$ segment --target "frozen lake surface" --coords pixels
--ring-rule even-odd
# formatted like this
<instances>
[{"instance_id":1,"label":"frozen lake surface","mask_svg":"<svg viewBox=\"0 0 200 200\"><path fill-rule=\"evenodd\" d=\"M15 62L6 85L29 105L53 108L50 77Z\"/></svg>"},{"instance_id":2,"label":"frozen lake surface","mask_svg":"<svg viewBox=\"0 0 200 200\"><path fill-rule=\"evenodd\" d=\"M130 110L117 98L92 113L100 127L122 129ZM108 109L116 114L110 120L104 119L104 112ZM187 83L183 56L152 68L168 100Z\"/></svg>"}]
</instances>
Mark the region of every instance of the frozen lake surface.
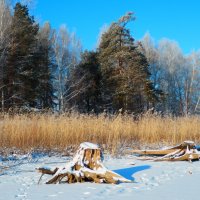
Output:
<instances>
[{"instance_id":1,"label":"frozen lake surface","mask_svg":"<svg viewBox=\"0 0 200 200\"><path fill-rule=\"evenodd\" d=\"M129 156L119 159L109 157L105 157L104 163L106 167L122 175L126 178L133 180L133 183L124 183L115 185L88 183L67 184L47 185L44 182L49 178L46 174L38 186L38 182L40 175L34 169L43 166L58 166L63 165L71 159L67 157L51 156L53 157L43 156L32 159L27 159L25 155L18 160L12 161L0 161L0 166L5 165L13 166L10 169L1 171L0 178L0 192L1 190L0 200L30 200L57 199L61 200L90 199L106 199L115 200L122 199L131 200L135 199L142 200L179 200L198 199L199 193L200 167L200 162L195 162L191 163L187 162L162 162L142 161L138 160L133 156Z\"/></svg>"}]
</instances>

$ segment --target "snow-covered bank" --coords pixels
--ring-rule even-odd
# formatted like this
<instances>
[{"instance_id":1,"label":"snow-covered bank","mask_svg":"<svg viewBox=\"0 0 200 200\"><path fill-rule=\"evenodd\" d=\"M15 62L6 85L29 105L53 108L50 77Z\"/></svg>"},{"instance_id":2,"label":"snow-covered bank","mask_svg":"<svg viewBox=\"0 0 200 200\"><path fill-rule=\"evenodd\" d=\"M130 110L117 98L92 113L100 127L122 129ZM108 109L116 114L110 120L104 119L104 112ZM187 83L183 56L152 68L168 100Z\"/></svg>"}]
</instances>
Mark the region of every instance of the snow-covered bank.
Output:
<instances>
[{"instance_id":1,"label":"snow-covered bank","mask_svg":"<svg viewBox=\"0 0 200 200\"><path fill-rule=\"evenodd\" d=\"M106 156L104 162L107 167L122 175L126 178L132 179L134 183L125 183L117 185L86 183L51 185L45 185L44 182L46 177L43 178L41 184L38 186L38 182L40 175L34 169L44 165L51 166L62 165L70 159L66 157L48 157L46 156L31 160L20 162L9 170L4 171L4 174L0 174L0 200L14 200L18 199L23 200L32 200L55 199L63 200L68 199L116 199L131 199L145 200L149 199L158 200L162 199L163 200L174 200L197 199L198 193L198 185L200 177L200 162L188 163L190 162L162 162L140 161L135 159L135 157L131 156L121 159L114 159ZM6 165L5 161L0 163L0 165Z\"/></svg>"}]
</instances>

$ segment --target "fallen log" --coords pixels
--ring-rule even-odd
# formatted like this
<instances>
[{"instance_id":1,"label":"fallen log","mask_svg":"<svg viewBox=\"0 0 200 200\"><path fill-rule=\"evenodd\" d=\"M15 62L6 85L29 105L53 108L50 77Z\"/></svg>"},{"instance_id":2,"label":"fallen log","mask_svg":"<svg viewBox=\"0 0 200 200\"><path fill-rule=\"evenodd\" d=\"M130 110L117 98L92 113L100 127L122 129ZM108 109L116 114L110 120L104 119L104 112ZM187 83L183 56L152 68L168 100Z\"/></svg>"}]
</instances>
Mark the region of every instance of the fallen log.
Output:
<instances>
[{"instance_id":1,"label":"fallen log","mask_svg":"<svg viewBox=\"0 0 200 200\"><path fill-rule=\"evenodd\" d=\"M62 167L48 168L50 167L42 167L37 169L38 172L41 173L41 176L38 183L41 181L42 176L46 174L48 175L52 175L53 177L45 183L47 184L66 183L86 182L103 183L107 183L116 184L122 182L131 182L131 181L125 178L120 175L109 170L103 165L103 158L101 150L98 145L97 145L85 142L87 143L82 143L79 148L72 161L69 163Z\"/></svg>"},{"instance_id":2,"label":"fallen log","mask_svg":"<svg viewBox=\"0 0 200 200\"><path fill-rule=\"evenodd\" d=\"M200 158L200 153L196 148L196 146L194 142L192 141L185 141L181 144L170 148L158 150L130 150L129 153L132 153L137 154L143 156L155 156L153 157L145 157L144 159L142 158L141 160L145 160L164 161L188 161L199 160Z\"/></svg>"}]
</instances>

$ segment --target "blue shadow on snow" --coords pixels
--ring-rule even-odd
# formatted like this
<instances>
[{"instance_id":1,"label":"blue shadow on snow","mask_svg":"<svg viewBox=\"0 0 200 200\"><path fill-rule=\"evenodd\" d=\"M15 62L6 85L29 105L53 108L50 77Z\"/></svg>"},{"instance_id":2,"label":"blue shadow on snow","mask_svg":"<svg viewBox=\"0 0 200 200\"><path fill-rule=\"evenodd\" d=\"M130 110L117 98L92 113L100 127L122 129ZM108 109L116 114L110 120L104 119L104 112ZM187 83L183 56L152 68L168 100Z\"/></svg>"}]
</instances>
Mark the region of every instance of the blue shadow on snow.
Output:
<instances>
[{"instance_id":1,"label":"blue shadow on snow","mask_svg":"<svg viewBox=\"0 0 200 200\"><path fill-rule=\"evenodd\" d=\"M141 165L143 166L139 166L127 168L122 169L114 170L115 173L117 173L122 176L126 178L127 179L135 181L134 180L133 174L134 174L140 171L146 170L151 168L151 166L149 165Z\"/></svg>"}]
</instances>

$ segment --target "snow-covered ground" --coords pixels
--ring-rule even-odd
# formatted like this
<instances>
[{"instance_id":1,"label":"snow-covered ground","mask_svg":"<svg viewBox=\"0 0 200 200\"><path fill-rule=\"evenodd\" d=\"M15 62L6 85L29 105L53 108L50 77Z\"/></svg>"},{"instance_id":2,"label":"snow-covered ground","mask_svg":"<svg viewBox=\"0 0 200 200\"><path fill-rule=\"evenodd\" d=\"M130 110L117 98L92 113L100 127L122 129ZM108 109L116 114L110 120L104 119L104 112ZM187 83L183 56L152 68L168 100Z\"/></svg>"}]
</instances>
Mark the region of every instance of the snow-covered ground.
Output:
<instances>
[{"instance_id":1,"label":"snow-covered ground","mask_svg":"<svg viewBox=\"0 0 200 200\"><path fill-rule=\"evenodd\" d=\"M179 200L198 199L199 193L200 167L200 162L195 162L191 163L187 162L162 162L142 161L138 160L133 156L129 156L118 159L107 157L105 157L104 162L105 166L129 179L133 180L133 183L126 183L115 185L88 183L67 184L49 185L44 184L48 177L47 175L43 178L40 184L38 186L38 182L40 175L34 169L43 166L52 166L63 165L71 159L67 157L51 156L53 157L44 156L32 158L25 156L18 160L10 161L0 161L0 169L2 169L2 165L6 165L13 166L9 169L5 170L0 170L0 200L33 200L54 199L58 200L89 199L109 199L114 200L123 199L130 200L134 199L141 200Z\"/></svg>"}]
</instances>

